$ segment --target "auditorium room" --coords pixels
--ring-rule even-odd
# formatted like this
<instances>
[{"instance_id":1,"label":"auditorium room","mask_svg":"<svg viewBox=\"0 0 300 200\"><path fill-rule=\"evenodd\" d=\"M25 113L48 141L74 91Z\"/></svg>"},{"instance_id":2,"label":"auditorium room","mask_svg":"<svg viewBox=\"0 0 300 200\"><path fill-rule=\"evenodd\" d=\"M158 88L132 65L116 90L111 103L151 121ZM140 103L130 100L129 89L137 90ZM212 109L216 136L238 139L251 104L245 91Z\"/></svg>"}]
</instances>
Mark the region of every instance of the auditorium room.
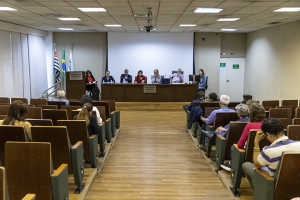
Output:
<instances>
[{"instance_id":1,"label":"auditorium room","mask_svg":"<svg viewBox=\"0 0 300 200\"><path fill-rule=\"evenodd\" d=\"M0 0L0 200L300 200L300 0Z\"/></svg>"}]
</instances>

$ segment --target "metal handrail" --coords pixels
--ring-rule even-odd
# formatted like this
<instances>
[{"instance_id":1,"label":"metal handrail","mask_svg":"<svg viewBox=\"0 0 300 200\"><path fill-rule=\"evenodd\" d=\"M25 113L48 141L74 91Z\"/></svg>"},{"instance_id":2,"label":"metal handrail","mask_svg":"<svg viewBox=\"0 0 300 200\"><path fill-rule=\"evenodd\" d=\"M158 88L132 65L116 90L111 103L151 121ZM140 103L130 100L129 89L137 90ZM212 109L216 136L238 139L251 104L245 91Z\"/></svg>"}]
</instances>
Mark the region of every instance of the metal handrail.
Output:
<instances>
[{"instance_id":1,"label":"metal handrail","mask_svg":"<svg viewBox=\"0 0 300 200\"><path fill-rule=\"evenodd\" d=\"M45 91L43 92L41 97L39 98L42 99L47 99L48 101L49 96L57 91L61 88L61 81L57 83L53 86L49 88ZM51 92L49 93L48 94L49 90L53 89L53 88L55 89Z\"/></svg>"}]
</instances>

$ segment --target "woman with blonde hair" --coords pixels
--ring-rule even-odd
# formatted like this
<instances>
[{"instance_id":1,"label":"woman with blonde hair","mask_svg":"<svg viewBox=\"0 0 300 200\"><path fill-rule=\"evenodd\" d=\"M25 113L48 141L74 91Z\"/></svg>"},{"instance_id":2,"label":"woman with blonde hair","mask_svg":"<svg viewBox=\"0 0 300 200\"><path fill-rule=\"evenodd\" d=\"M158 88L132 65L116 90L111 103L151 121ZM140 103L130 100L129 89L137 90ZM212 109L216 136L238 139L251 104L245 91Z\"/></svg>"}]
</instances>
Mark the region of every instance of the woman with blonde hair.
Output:
<instances>
[{"instance_id":1,"label":"woman with blonde hair","mask_svg":"<svg viewBox=\"0 0 300 200\"><path fill-rule=\"evenodd\" d=\"M32 141L31 129L31 125L29 122L25 121L28 111L28 109L27 105L23 102L19 100L16 100L10 105L8 113L5 119L4 120L0 120L0 125L10 125L23 126L25 130L26 137L31 141Z\"/></svg>"},{"instance_id":2,"label":"woman with blonde hair","mask_svg":"<svg viewBox=\"0 0 300 200\"><path fill-rule=\"evenodd\" d=\"M82 107L82 108L78 115L74 116L74 120L85 120L88 130L89 137L95 134L99 135L100 131L97 121L97 120L93 115L92 117L93 105L89 103L85 103Z\"/></svg>"}]
</instances>

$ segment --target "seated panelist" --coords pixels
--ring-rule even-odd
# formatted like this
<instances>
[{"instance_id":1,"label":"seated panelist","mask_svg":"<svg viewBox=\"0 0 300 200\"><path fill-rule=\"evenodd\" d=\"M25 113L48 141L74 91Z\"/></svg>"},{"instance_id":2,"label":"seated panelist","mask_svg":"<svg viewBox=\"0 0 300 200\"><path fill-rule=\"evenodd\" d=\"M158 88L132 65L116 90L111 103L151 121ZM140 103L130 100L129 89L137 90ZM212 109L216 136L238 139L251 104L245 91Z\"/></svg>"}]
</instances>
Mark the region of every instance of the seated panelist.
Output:
<instances>
[{"instance_id":1,"label":"seated panelist","mask_svg":"<svg viewBox=\"0 0 300 200\"><path fill-rule=\"evenodd\" d=\"M143 83L141 84L147 83L146 77L143 75L143 71L141 70L138 71L138 76L135 77L135 79L134 83Z\"/></svg>"},{"instance_id":2,"label":"seated panelist","mask_svg":"<svg viewBox=\"0 0 300 200\"><path fill-rule=\"evenodd\" d=\"M124 70L124 74L122 74L120 78L120 83L132 83L132 77L133 76L129 75L129 71L130 70L126 69Z\"/></svg>"},{"instance_id":3,"label":"seated panelist","mask_svg":"<svg viewBox=\"0 0 300 200\"><path fill-rule=\"evenodd\" d=\"M176 71L178 72L171 75L170 76L170 83L183 83L184 81L184 76L183 76L181 68L180 68Z\"/></svg>"},{"instance_id":4,"label":"seated panelist","mask_svg":"<svg viewBox=\"0 0 300 200\"><path fill-rule=\"evenodd\" d=\"M92 74L93 73L89 70L87 70L86 73L86 90L92 90L92 89L97 87L97 82Z\"/></svg>"},{"instance_id":5,"label":"seated panelist","mask_svg":"<svg viewBox=\"0 0 300 200\"><path fill-rule=\"evenodd\" d=\"M110 75L110 71L106 71L106 75L103 77L102 78L102 83L115 83L115 81L113 77L111 76Z\"/></svg>"},{"instance_id":6,"label":"seated panelist","mask_svg":"<svg viewBox=\"0 0 300 200\"><path fill-rule=\"evenodd\" d=\"M161 82L161 76L159 74L159 70L157 69L154 70L154 75L151 75L151 81L152 83L156 83L160 84Z\"/></svg>"}]
</instances>

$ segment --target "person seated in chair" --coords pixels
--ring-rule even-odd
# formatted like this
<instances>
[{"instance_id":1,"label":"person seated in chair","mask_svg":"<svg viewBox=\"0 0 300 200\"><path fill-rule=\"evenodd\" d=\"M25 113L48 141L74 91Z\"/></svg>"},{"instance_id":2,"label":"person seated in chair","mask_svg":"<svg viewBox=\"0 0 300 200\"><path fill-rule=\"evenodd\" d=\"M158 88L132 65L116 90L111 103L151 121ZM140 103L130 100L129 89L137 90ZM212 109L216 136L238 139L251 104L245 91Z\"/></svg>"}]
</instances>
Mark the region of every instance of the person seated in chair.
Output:
<instances>
[{"instance_id":1,"label":"person seated in chair","mask_svg":"<svg viewBox=\"0 0 300 200\"><path fill-rule=\"evenodd\" d=\"M104 77L102 77L102 83L115 83L115 81L113 77L111 76L110 75L110 71L106 71L106 73Z\"/></svg>"},{"instance_id":2,"label":"person seated in chair","mask_svg":"<svg viewBox=\"0 0 300 200\"><path fill-rule=\"evenodd\" d=\"M28 113L28 105L23 102L19 100L13 101L9 108L8 113L5 119L4 120L0 120L0 125L8 125L23 126L25 131L26 137L30 140L28 141L32 141L31 128L32 125L28 122L25 120Z\"/></svg>"},{"instance_id":3,"label":"person seated in chair","mask_svg":"<svg viewBox=\"0 0 300 200\"><path fill-rule=\"evenodd\" d=\"M120 83L132 83L132 77L133 76L129 75L129 71L130 70L126 69L124 70L124 74L122 74L120 78Z\"/></svg>"},{"instance_id":4,"label":"person seated in chair","mask_svg":"<svg viewBox=\"0 0 300 200\"><path fill-rule=\"evenodd\" d=\"M161 82L161 76L159 74L159 70L157 69L154 70L154 75L151 75L151 82L154 83L160 84Z\"/></svg>"},{"instance_id":5,"label":"person seated in chair","mask_svg":"<svg viewBox=\"0 0 300 200\"><path fill-rule=\"evenodd\" d=\"M205 118L201 116L200 119L204 124L202 128L203 131L205 128L205 124L209 125L213 125L215 121L216 115L216 113L221 112L235 112L235 110L228 108L228 106L230 102L230 97L226 95L221 95L219 104L221 109L215 110L206 118ZM203 150L205 149L204 142L204 134L201 134L200 145L200 149Z\"/></svg>"},{"instance_id":6,"label":"person seated in chair","mask_svg":"<svg viewBox=\"0 0 300 200\"><path fill-rule=\"evenodd\" d=\"M237 144L237 146L239 149L243 149L245 145L248 138L249 133L251 129L260 129L263 121L265 118L265 111L263 106L255 103L251 105L249 116L250 118L250 123L248 123L245 127L243 132ZM230 172L231 172L231 161L229 162L227 162L221 165L222 168ZM231 148L231 153L233 150L233 145Z\"/></svg>"},{"instance_id":7,"label":"person seated in chair","mask_svg":"<svg viewBox=\"0 0 300 200\"><path fill-rule=\"evenodd\" d=\"M66 105L69 106L69 102L66 98L65 100L65 92L62 90L61 90L57 92L57 99L54 99L54 101L61 101L65 102Z\"/></svg>"},{"instance_id":8,"label":"person seated in chair","mask_svg":"<svg viewBox=\"0 0 300 200\"><path fill-rule=\"evenodd\" d=\"M204 92L200 91L199 91L197 95L198 97L197 99L192 101L190 105L184 105L183 108L185 112L190 111L191 111L192 107L193 107L193 103L196 102L203 102L205 97L205 96Z\"/></svg>"},{"instance_id":9,"label":"person seated in chair","mask_svg":"<svg viewBox=\"0 0 300 200\"><path fill-rule=\"evenodd\" d=\"M245 162L242 166L242 168L252 188L254 189L254 184L255 180L254 177L254 173L255 169L261 169L266 170L269 175L273 177L277 168L283 152L300 152L300 142L291 140L285 135L284 131L284 127L282 123L279 119L275 118L268 118L263 121L261 127L261 131L257 131L254 141L253 158L253 163L249 162ZM264 137L272 144L269 146L265 146L260 153L260 148L259 143Z\"/></svg>"},{"instance_id":10,"label":"person seated in chair","mask_svg":"<svg viewBox=\"0 0 300 200\"><path fill-rule=\"evenodd\" d=\"M89 70L87 70L86 73L86 90L90 92L91 94L92 89L97 88L97 82L92 74L93 73Z\"/></svg>"},{"instance_id":11,"label":"person seated in chair","mask_svg":"<svg viewBox=\"0 0 300 200\"><path fill-rule=\"evenodd\" d=\"M171 75L170 76L170 83L183 83L184 81L184 74L183 76L182 71L180 67L177 71L178 72Z\"/></svg>"},{"instance_id":12,"label":"person seated in chair","mask_svg":"<svg viewBox=\"0 0 300 200\"><path fill-rule=\"evenodd\" d=\"M199 72L200 77L200 81L198 87L198 91L203 91L205 94L205 90L207 89L205 89L207 85L207 78L205 74L203 69L200 69Z\"/></svg>"},{"instance_id":13,"label":"person seated in chair","mask_svg":"<svg viewBox=\"0 0 300 200\"><path fill-rule=\"evenodd\" d=\"M213 102L220 101L218 98L217 94L213 92L214 93L210 93L208 97L206 97L205 102Z\"/></svg>"},{"instance_id":14,"label":"person seated in chair","mask_svg":"<svg viewBox=\"0 0 300 200\"><path fill-rule=\"evenodd\" d=\"M78 110L82 110L83 105L87 103L89 103L93 105L93 103L92 98L88 95L83 95L81 98L80 102L79 104L81 108L77 109ZM91 110L96 112L97 121L99 125L100 124L102 123L102 118L100 117L100 113L98 109L97 108L93 106L92 108L93 109Z\"/></svg>"},{"instance_id":15,"label":"person seated in chair","mask_svg":"<svg viewBox=\"0 0 300 200\"><path fill-rule=\"evenodd\" d=\"M143 71L141 69L140 71L139 69L138 74L135 78L134 83L143 83L141 84L147 83L146 77L143 75Z\"/></svg>"}]
</instances>

